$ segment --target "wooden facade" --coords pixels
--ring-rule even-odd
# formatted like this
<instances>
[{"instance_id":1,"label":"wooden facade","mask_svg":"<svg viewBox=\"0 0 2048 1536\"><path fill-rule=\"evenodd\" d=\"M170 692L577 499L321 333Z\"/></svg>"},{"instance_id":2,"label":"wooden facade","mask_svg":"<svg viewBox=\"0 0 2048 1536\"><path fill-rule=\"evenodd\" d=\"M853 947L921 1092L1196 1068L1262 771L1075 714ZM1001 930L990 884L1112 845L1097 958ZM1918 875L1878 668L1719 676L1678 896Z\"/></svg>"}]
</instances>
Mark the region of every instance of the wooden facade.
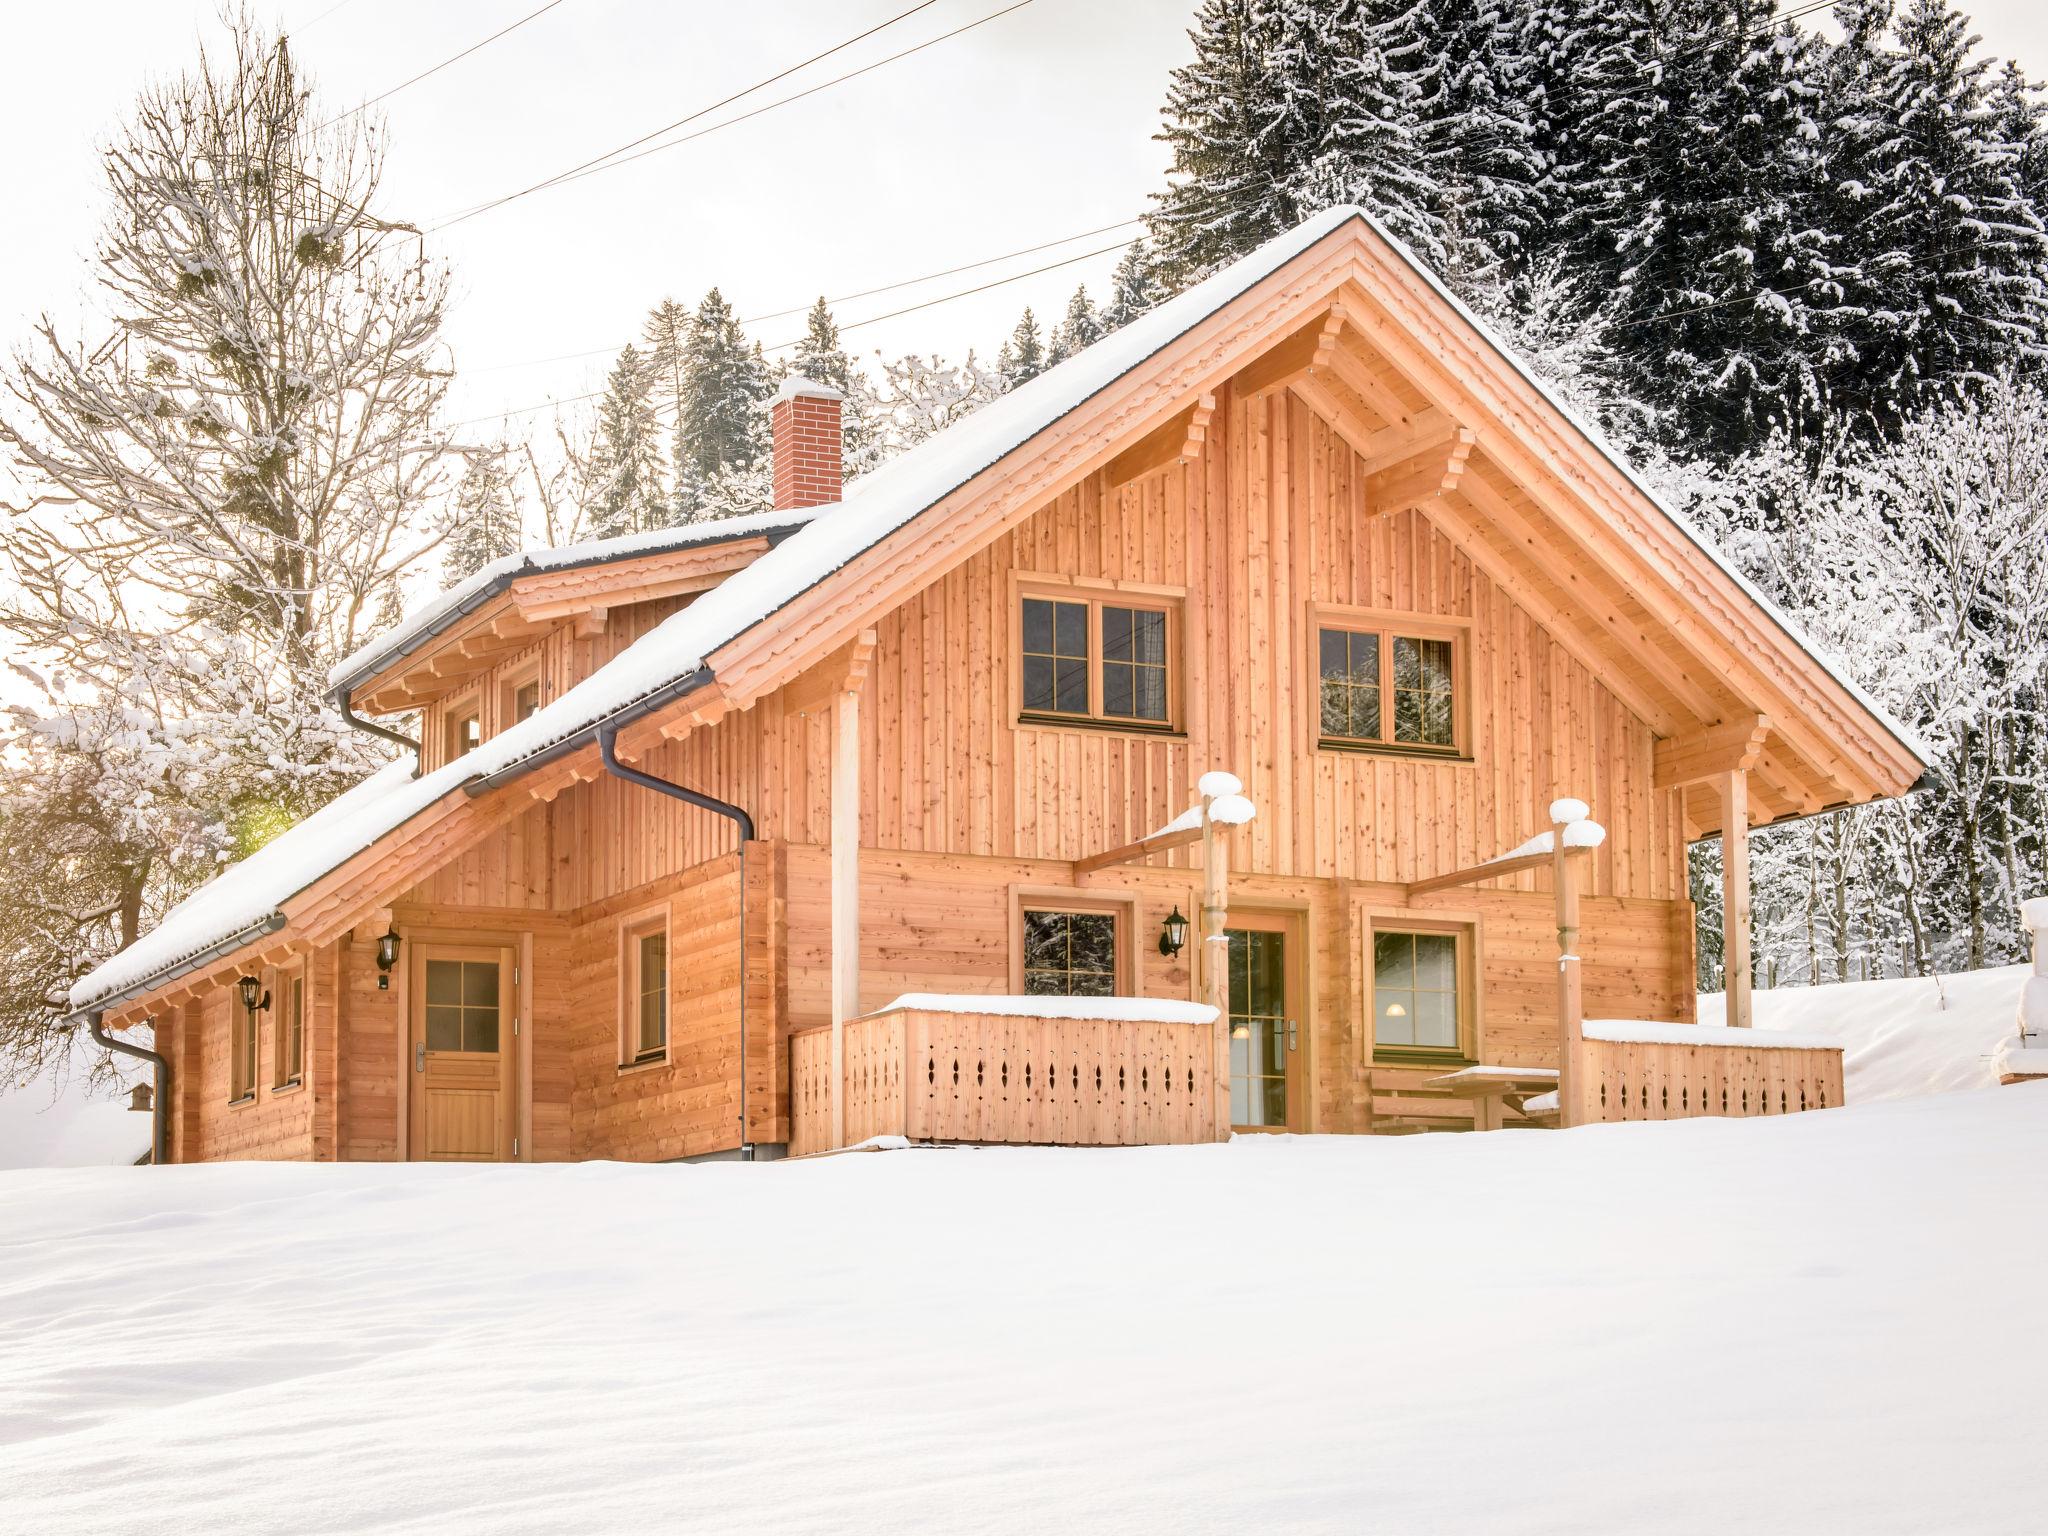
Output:
<instances>
[{"instance_id":1,"label":"wooden facade","mask_svg":"<svg viewBox=\"0 0 2048 1536\"><path fill-rule=\"evenodd\" d=\"M1108 868L1076 869L1187 812L1204 771L1235 772L1258 814L1228 837L1229 926L1280 934L1286 1112L1268 1128L1340 1132L1471 1119L1425 1084L1460 1062L1557 1067L1558 919L1544 869L1421 893L1410 886L1496 857L1547 826L1553 800L1581 797L1608 835L1582 862L1578 950L1587 1013L1680 1022L1693 1018L1694 912L1685 887L1687 839L1903 788L1905 752L1842 737L1840 684L1782 678L1743 644L1764 622L1687 576L1697 610L1658 596L1646 573L1689 556L1619 526L1593 535L1621 492L1560 462L1561 422L1520 375L1474 365L1475 343L1418 279L1319 245L1190 335L1119 398L1090 399L1049 446L1027 446L710 660L718 682L619 736L632 767L744 808L756 830L742 860L730 821L607 774L591 746L430 812L294 897L285 930L249 953L124 1006L127 1019L153 1018L175 1064L174 1158L417 1156L422 999L409 961L379 986L374 940L395 931L406 950L487 945L506 960L503 1145L518 1160L688 1157L756 1145L830 1145L873 1133L952 1135L965 1111L908 1093L899 1076L951 1021L882 1009L902 993L1018 992L1026 911L1080 910L1114 920L1120 992L1198 1000L1200 936L1178 955L1160 952L1161 920L1203 902L1202 853L1191 843ZM766 546L615 565L505 596L356 689L360 706L416 710L425 767L558 697ZM1093 615L1154 614L1167 640L1158 718L1062 718L1027 707L1021 613L1030 599ZM1320 637L1326 629L1442 642L1451 701L1439 743L1333 740L1321 709ZM311 998L303 1083L230 1103L226 1056L236 968L304 964ZM1455 1048L1431 1056L1375 1036L1376 939L1421 932L1456 944ZM626 938L661 933L669 957L661 1054L629 1061ZM1122 1140L1130 1121L1073 1109L987 1139ZM1212 1110L1141 1114L1213 1133L1223 1062L1200 1068ZM1008 1042L996 1066L1033 1061L1082 1046ZM855 1067L862 1095L819 1096Z\"/></svg>"}]
</instances>

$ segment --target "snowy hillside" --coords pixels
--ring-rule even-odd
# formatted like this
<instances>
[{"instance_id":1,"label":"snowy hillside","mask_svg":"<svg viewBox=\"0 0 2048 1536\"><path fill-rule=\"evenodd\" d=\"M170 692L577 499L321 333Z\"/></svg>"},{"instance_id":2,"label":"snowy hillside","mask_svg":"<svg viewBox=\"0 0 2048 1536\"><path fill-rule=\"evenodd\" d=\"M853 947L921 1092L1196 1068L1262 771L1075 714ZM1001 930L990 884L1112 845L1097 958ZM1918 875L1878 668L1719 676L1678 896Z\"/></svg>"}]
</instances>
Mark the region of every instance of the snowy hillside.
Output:
<instances>
[{"instance_id":1,"label":"snowy hillside","mask_svg":"<svg viewBox=\"0 0 2048 1536\"><path fill-rule=\"evenodd\" d=\"M1089 1151L919 1149L773 1165L494 1168L240 1165L0 1174L0 1529L62 1531L935 1531L2034 1532L2048 1504L2038 1405L2048 1334L1996 1321L2048 1268L2048 1200L2015 1172L2048 1167L2048 1085L1952 1094L1767 1120L1600 1126L1565 1135L1241 1139L1225 1146Z\"/></svg>"},{"instance_id":2,"label":"snowy hillside","mask_svg":"<svg viewBox=\"0 0 2048 1536\"><path fill-rule=\"evenodd\" d=\"M1999 1043L2015 1033L2020 994L2028 967L2016 966L1931 978L1911 978L1805 987L1782 987L1753 993L1757 1029L1819 1034L1840 1040L1844 1046L1845 1089L1850 1105L1919 1094L1996 1085L1992 1056ZM1714 994L1700 998L1700 1022L1718 1024L1725 1018L1725 996Z\"/></svg>"},{"instance_id":3,"label":"snowy hillside","mask_svg":"<svg viewBox=\"0 0 2048 1536\"><path fill-rule=\"evenodd\" d=\"M129 1164L150 1149L151 1117L129 1110L126 1088L92 1091L87 1084L92 1058L104 1054L96 1047L80 1045L61 1086L47 1075L20 1087L0 1084L0 1169ZM123 1075L123 1082L145 1081L147 1076L140 1069Z\"/></svg>"}]
</instances>

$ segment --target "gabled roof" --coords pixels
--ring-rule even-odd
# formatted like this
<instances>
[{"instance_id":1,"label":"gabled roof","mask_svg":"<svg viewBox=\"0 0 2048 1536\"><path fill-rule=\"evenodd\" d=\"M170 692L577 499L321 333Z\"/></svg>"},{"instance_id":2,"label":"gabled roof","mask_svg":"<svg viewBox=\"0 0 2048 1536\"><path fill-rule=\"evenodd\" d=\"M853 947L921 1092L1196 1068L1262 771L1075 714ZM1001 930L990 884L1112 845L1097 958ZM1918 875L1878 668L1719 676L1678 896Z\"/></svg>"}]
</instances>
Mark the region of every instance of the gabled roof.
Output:
<instances>
[{"instance_id":1,"label":"gabled roof","mask_svg":"<svg viewBox=\"0 0 2048 1536\"><path fill-rule=\"evenodd\" d=\"M1458 301L1359 208L1336 208L1320 214L849 486L841 504L813 509L804 526L663 622L541 710L433 774L415 780L388 769L181 904L152 933L74 986L71 1005L81 1011L136 997L204 963L238 934L280 920L283 904L459 787L473 794L591 742L600 729L622 726L717 680L711 658L745 638L781 636L777 617L984 475L1105 392L1140 375L1146 362L1173 347L1348 226L1394 256L1571 431L1581 452L1588 447L1660 521L1708 559L1727 584L1717 601L1735 594L1849 699L1906 756L1924 768L1927 754L1834 664L1815 654L1789 622L1680 516L1655 496L1596 432L1551 395ZM1227 337L1210 342L1188 366L1232 371L1246 360ZM379 647L416 643L433 613L447 617L459 602L459 588ZM864 594L849 601L839 620L865 622ZM336 668L336 677L362 674L365 652ZM1062 463L1083 462L1063 441ZM1153 416L1177 404L1160 394Z\"/></svg>"},{"instance_id":2,"label":"gabled roof","mask_svg":"<svg viewBox=\"0 0 2048 1536\"><path fill-rule=\"evenodd\" d=\"M440 634L524 577L620 563L680 550L763 536L772 539L795 532L817 515L818 507L720 518L639 533L517 553L495 560L423 605L401 623L377 635L330 669L327 682L332 693L345 693Z\"/></svg>"}]
</instances>

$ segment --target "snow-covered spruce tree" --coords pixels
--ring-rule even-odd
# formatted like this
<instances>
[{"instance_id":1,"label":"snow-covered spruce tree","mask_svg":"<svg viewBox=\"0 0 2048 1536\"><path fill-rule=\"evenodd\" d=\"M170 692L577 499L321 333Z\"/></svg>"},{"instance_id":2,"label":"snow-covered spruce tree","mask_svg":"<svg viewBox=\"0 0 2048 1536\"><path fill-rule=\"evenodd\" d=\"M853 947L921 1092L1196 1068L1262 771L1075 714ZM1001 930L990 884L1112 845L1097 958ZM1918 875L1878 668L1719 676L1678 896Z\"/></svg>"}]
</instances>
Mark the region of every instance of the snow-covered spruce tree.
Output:
<instances>
[{"instance_id":1,"label":"snow-covered spruce tree","mask_svg":"<svg viewBox=\"0 0 2048 1536\"><path fill-rule=\"evenodd\" d=\"M2011 173L2024 202L2040 217L2048 217L2048 101L2043 101L2041 85L2029 79L2015 60L2004 61L1990 88L1990 101L1998 138L2013 149Z\"/></svg>"},{"instance_id":2,"label":"snow-covered spruce tree","mask_svg":"<svg viewBox=\"0 0 2048 1536\"><path fill-rule=\"evenodd\" d=\"M951 366L939 358L908 355L893 361L882 360L883 384L868 393L864 408L877 424L880 454L885 458L912 447L961 420L1004 393L1005 385L1000 375L980 366L971 351L963 363Z\"/></svg>"},{"instance_id":3,"label":"snow-covered spruce tree","mask_svg":"<svg viewBox=\"0 0 2048 1536\"><path fill-rule=\"evenodd\" d=\"M823 296L819 297L808 312L805 333L798 343L789 366L795 375L834 387L842 393L842 461L848 479L865 472L879 460L879 435L868 408L871 393L858 365L843 348L837 323Z\"/></svg>"},{"instance_id":4,"label":"snow-covered spruce tree","mask_svg":"<svg viewBox=\"0 0 2048 1536\"><path fill-rule=\"evenodd\" d=\"M1009 337L998 352L995 367L1005 389L1014 388L1039 374L1047 365L1044 341L1033 311L1027 305Z\"/></svg>"},{"instance_id":5,"label":"snow-covered spruce tree","mask_svg":"<svg viewBox=\"0 0 2048 1536\"><path fill-rule=\"evenodd\" d=\"M1053 330L1046 357L1047 366L1055 365L1084 350L1105 334L1102 318L1089 298L1085 285L1078 286L1069 302L1060 322Z\"/></svg>"},{"instance_id":6,"label":"snow-covered spruce tree","mask_svg":"<svg viewBox=\"0 0 2048 1536\"><path fill-rule=\"evenodd\" d=\"M1530 134L1529 149L1534 177L1524 233L1522 264L1531 268L1546 259L1581 261L1589 248L1596 201L1593 191L1601 154L1601 118L1613 66L1609 55L1626 37L1622 13L1607 0L1530 0L1516 8L1518 16L1511 87L1519 94Z\"/></svg>"},{"instance_id":7,"label":"snow-covered spruce tree","mask_svg":"<svg viewBox=\"0 0 2048 1536\"><path fill-rule=\"evenodd\" d=\"M1771 26L1769 0L1631 0L1627 35L1608 55L1604 164L1596 182L1597 272L1616 301L1615 337L1631 393L1671 415L1674 447L1731 454L1762 440L1777 426L1816 422L1826 404L1814 357L1824 329L1833 237L1814 222L1823 167L1815 149L1816 51L1809 35L1790 25Z\"/></svg>"},{"instance_id":8,"label":"snow-covered spruce tree","mask_svg":"<svg viewBox=\"0 0 2048 1536\"><path fill-rule=\"evenodd\" d=\"M344 725L324 700L325 671L392 604L397 578L436 544L426 511L446 476L434 416L447 386L436 359L447 279L420 255L416 234L380 211L384 134L361 113L328 122L283 42L236 16L224 47L143 92L103 153L109 212L98 243L85 333L44 318L6 376L0 439L26 492L0 523L0 626L28 692L6 711L0 761L12 923L43 924L15 955L0 997L0 1053L17 1062L42 1055L72 973L135 939L173 898L361 776L387 751Z\"/></svg>"},{"instance_id":9,"label":"snow-covered spruce tree","mask_svg":"<svg viewBox=\"0 0 2048 1536\"><path fill-rule=\"evenodd\" d=\"M1863 218L1845 229L1868 319L1853 332L1862 406L1884 421L1957 383L1982 384L2007 366L2038 368L2048 353L2048 247L2039 210L2028 204L2020 178L2022 147L2007 140L2006 123L1989 99L1989 60L1974 56L1966 22L1945 0L1910 0L1897 18L1895 46L1884 52L1862 127L1879 141L1852 161L1869 191Z\"/></svg>"},{"instance_id":10,"label":"snow-covered spruce tree","mask_svg":"<svg viewBox=\"0 0 2048 1536\"><path fill-rule=\"evenodd\" d=\"M592 455L588 527L592 537L607 538L648 531L677 521L664 475L659 428L652 400L652 383L646 359L629 344L616 360L599 403Z\"/></svg>"},{"instance_id":11,"label":"snow-covered spruce tree","mask_svg":"<svg viewBox=\"0 0 2048 1536\"><path fill-rule=\"evenodd\" d=\"M1112 274L1110 298L1103 308L1100 317L1105 334L1119 330L1169 296L1158 273L1157 260L1145 241L1140 238L1125 250Z\"/></svg>"},{"instance_id":12,"label":"snow-covered spruce tree","mask_svg":"<svg viewBox=\"0 0 2048 1536\"><path fill-rule=\"evenodd\" d=\"M654 411L672 421L678 416L684 389L684 356L692 320L690 311L670 297L665 297L650 310L643 322L640 349L648 384L648 399ZM681 483L684 473L679 447L671 433L670 457L667 479L671 489Z\"/></svg>"},{"instance_id":13,"label":"snow-covered spruce tree","mask_svg":"<svg viewBox=\"0 0 2048 1536\"><path fill-rule=\"evenodd\" d=\"M684 350L683 388L675 431L680 478L675 494L678 508L685 521L753 509L768 502L766 465L767 427L763 405L772 390L771 373L759 346L748 341L728 302L714 286L695 311Z\"/></svg>"},{"instance_id":14,"label":"snow-covered spruce tree","mask_svg":"<svg viewBox=\"0 0 2048 1536\"><path fill-rule=\"evenodd\" d=\"M523 462L519 452L503 441L469 451L466 466L443 515L446 538L443 548L443 569L450 583L461 580L494 561L518 552L524 546L523 513L519 493Z\"/></svg>"}]
</instances>

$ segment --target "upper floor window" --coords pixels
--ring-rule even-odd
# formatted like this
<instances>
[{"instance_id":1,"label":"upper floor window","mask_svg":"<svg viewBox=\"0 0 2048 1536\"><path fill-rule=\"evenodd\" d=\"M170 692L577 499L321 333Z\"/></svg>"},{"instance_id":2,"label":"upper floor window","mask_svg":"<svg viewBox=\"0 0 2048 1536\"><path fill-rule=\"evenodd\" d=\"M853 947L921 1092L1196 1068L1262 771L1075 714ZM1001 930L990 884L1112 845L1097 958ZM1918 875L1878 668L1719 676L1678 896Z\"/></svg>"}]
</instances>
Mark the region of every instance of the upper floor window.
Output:
<instances>
[{"instance_id":1,"label":"upper floor window","mask_svg":"<svg viewBox=\"0 0 2048 1536\"><path fill-rule=\"evenodd\" d=\"M512 721L516 724L525 720L537 712L540 707L540 683L536 678L520 684L513 691Z\"/></svg>"},{"instance_id":2,"label":"upper floor window","mask_svg":"<svg viewBox=\"0 0 2048 1536\"><path fill-rule=\"evenodd\" d=\"M1324 745L1371 745L1450 755L1462 753L1459 689L1460 639L1454 634L1413 633L1404 626L1324 625L1318 631L1320 701L1319 736Z\"/></svg>"},{"instance_id":3,"label":"upper floor window","mask_svg":"<svg viewBox=\"0 0 2048 1536\"><path fill-rule=\"evenodd\" d=\"M447 719L447 760L452 761L464 755L481 744L482 738L481 715L473 702L449 715Z\"/></svg>"},{"instance_id":4,"label":"upper floor window","mask_svg":"<svg viewBox=\"0 0 2048 1536\"><path fill-rule=\"evenodd\" d=\"M1074 589L1070 595L1022 594L1019 614L1020 712L1025 719L1086 721L1145 729L1169 729L1174 725L1178 607L1177 600Z\"/></svg>"}]
</instances>

